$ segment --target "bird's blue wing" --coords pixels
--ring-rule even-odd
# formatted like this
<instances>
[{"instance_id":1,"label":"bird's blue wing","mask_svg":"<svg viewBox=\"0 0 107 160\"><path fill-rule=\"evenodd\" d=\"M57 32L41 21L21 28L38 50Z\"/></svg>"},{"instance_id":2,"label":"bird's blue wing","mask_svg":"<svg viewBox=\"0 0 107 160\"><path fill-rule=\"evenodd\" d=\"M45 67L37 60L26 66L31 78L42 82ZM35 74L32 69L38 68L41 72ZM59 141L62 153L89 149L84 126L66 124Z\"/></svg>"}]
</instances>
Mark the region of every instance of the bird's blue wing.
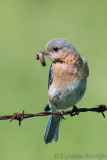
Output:
<instances>
[{"instance_id":1,"label":"bird's blue wing","mask_svg":"<svg viewBox=\"0 0 107 160\"><path fill-rule=\"evenodd\" d=\"M49 70L49 72L48 85L48 90L52 82L53 78L53 74L52 63Z\"/></svg>"},{"instance_id":2,"label":"bird's blue wing","mask_svg":"<svg viewBox=\"0 0 107 160\"><path fill-rule=\"evenodd\" d=\"M58 134L60 121L62 117L59 115L49 115L49 117L45 133L44 138L44 140L46 144L52 142L53 138L56 142L58 139ZM52 84L53 78L53 74L52 63L49 70L48 87L49 90L50 85ZM49 108L50 106L51 112L55 112L53 110L55 106L53 108L52 104L49 104L48 106Z\"/></svg>"},{"instance_id":3,"label":"bird's blue wing","mask_svg":"<svg viewBox=\"0 0 107 160\"><path fill-rule=\"evenodd\" d=\"M48 90L52 82L53 78L53 74L52 63L49 70L48 85ZM51 108L48 103L44 109L44 111L49 111Z\"/></svg>"}]
</instances>

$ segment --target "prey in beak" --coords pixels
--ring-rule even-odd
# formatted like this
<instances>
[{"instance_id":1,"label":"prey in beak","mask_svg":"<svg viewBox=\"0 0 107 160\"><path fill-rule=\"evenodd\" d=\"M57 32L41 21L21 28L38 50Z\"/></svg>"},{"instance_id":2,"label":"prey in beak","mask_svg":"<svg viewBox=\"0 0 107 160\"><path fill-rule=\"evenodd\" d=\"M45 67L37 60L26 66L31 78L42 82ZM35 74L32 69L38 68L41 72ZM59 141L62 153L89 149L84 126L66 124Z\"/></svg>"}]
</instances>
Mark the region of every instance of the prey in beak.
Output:
<instances>
[{"instance_id":1,"label":"prey in beak","mask_svg":"<svg viewBox=\"0 0 107 160\"><path fill-rule=\"evenodd\" d=\"M46 66L46 61L45 63L44 55L48 55L48 56L52 54L53 53L43 50L41 51L36 53L36 57L37 55L36 59L39 60L40 60L40 61L42 65L42 66Z\"/></svg>"},{"instance_id":2,"label":"prey in beak","mask_svg":"<svg viewBox=\"0 0 107 160\"><path fill-rule=\"evenodd\" d=\"M36 59L39 60L40 60L40 61L42 65L42 66L46 66L46 63L44 58L45 52L44 50L41 51L36 53Z\"/></svg>"}]
</instances>

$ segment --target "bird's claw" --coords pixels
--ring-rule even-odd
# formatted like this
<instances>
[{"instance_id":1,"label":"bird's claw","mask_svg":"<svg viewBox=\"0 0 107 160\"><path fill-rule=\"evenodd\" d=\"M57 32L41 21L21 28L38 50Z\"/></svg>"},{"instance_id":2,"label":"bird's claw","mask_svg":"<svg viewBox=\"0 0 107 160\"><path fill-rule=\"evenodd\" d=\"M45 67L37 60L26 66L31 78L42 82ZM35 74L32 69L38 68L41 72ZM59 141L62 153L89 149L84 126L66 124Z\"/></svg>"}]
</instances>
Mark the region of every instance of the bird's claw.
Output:
<instances>
[{"instance_id":1,"label":"bird's claw","mask_svg":"<svg viewBox=\"0 0 107 160\"><path fill-rule=\"evenodd\" d=\"M57 112L60 113L61 117L61 121L62 119L66 120L68 118L64 118L63 114L66 114L66 110L62 109L57 109Z\"/></svg>"},{"instance_id":2,"label":"bird's claw","mask_svg":"<svg viewBox=\"0 0 107 160\"><path fill-rule=\"evenodd\" d=\"M70 115L70 116L74 116L79 114L79 109L75 106L73 106L73 109L71 114Z\"/></svg>"},{"instance_id":3,"label":"bird's claw","mask_svg":"<svg viewBox=\"0 0 107 160\"><path fill-rule=\"evenodd\" d=\"M61 115L66 114L66 110L62 109L57 109L57 112L61 114Z\"/></svg>"}]
</instances>

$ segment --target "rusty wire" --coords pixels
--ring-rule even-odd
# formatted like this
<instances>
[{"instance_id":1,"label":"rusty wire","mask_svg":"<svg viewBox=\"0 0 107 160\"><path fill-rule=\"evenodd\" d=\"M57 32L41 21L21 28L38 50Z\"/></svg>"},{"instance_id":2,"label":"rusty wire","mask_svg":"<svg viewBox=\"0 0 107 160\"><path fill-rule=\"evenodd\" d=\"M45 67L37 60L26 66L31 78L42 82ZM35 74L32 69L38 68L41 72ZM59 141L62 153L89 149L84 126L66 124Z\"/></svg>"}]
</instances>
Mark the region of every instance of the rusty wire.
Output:
<instances>
[{"instance_id":1,"label":"rusty wire","mask_svg":"<svg viewBox=\"0 0 107 160\"><path fill-rule=\"evenodd\" d=\"M10 119L10 123L11 122L14 120L18 120L19 122L19 126L21 125L21 121L27 118L30 118L38 116L42 116L55 115L63 115L61 116L66 115L68 115L73 116L78 115L75 111L74 109L70 110L66 110L68 111L63 110L55 112L49 112L47 111L34 114L30 114L30 113L25 114L24 111L21 113L15 113L12 115L10 115L0 116L0 120L5 120ZM97 107L91 108L80 108L78 109L78 113L83 112L87 112L89 111L93 112L102 113L103 117L105 118L104 112L107 111L107 105L97 105Z\"/></svg>"}]
</instances>

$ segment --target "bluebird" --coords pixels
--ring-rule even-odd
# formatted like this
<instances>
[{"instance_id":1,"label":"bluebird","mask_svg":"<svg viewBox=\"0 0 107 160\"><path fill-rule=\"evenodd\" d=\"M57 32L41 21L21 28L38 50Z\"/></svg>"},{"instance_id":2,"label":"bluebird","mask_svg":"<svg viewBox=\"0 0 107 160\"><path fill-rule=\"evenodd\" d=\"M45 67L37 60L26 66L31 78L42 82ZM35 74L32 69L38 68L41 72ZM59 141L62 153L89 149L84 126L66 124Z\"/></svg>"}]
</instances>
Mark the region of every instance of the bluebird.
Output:
<instances>
[{"instance_id":1,"label":"bluebird","mask_svg":"<svg viewBox=\"0 0 107 160\"><path fill-rule=\"evenodd\" d=\"M54 38L47 43L44 50L40 51L41 52L48 56L52 61L49 72L48 85L48 109L50 108L51 112L55 112L59 110L65 110L70 107L75 107L76 103L80 101L84 94L86 89L87 82L87 78L89 74L89 70L87 61L83 58L82 58L78 52L73 46L73 45L64 39L62 38ZM46 144L50 143L54 139L56 142L58 139L58 134L60 122L63 116L59 115L50 115L48 121L44 137L44 140Z\"/></svg>"}]
</instances>

